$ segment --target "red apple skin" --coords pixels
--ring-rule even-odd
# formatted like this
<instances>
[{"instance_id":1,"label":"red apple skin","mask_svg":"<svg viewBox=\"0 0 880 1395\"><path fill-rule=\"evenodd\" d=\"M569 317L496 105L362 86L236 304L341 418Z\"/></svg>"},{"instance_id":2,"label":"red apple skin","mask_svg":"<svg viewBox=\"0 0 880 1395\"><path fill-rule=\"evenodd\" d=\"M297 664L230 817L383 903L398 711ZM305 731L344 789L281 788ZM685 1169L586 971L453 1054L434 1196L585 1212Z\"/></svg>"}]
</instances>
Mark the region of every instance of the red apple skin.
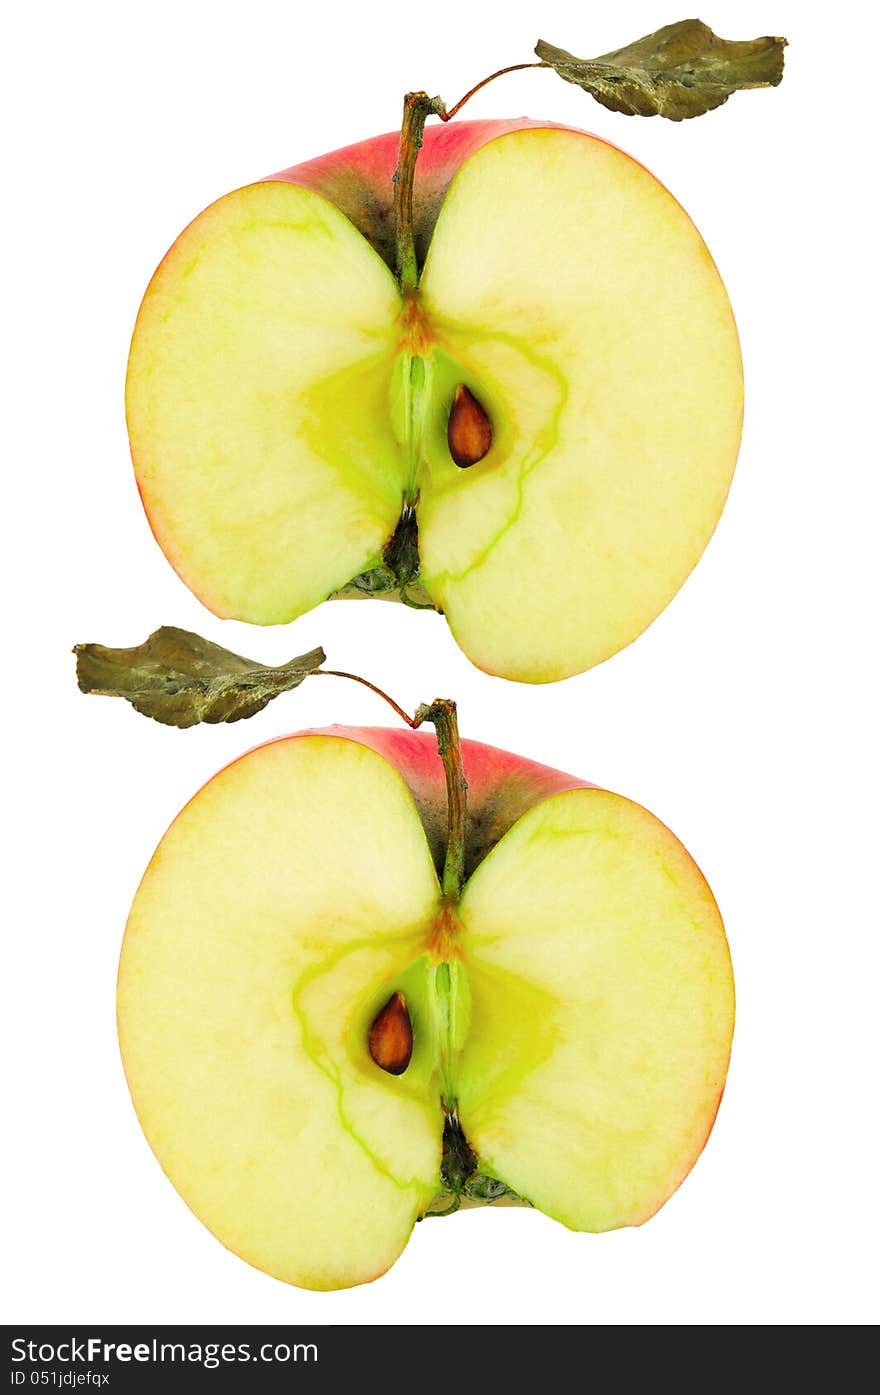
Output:
<instances>
[{"instance_id":1,"label":"red apple skin","mask_svg":"<svg viewBox=\"0 0 880 1395\"><path fill-rule=\"evenodd\" d=\"M289 182L318 192L339 208L360 231L393 271L395 266L395 218L393 204L393 177L398 160L399 131L376 136L292 167L271 176L266 182ZM531 128L561 128L558 123L522 118L475 121L455 121L427 126L416 166L413 196L413 219L416 250L419 264L423 264L437 217L450 182L463 162L489 141L513 131Z\"/></svg>"},{"instance_id":2,"label":"red apple skin","mask_svg":"<svg viewBox=\"0 0 880 1395\"><path fill-rule=\"evenodd\" d=\"M462 762L467 785L467 829L464 871L466 879L512 825L532 807L549 796L577 788L592 788L589 782L491 746L469 740L461 740ZM445 777L433 732L390 728L352 727L338 725L301 734L341 737L369 747L385 758L405 780L419 811L438 874L442 871L447 835L447 803Z\"/></svg>"}]
</instances>

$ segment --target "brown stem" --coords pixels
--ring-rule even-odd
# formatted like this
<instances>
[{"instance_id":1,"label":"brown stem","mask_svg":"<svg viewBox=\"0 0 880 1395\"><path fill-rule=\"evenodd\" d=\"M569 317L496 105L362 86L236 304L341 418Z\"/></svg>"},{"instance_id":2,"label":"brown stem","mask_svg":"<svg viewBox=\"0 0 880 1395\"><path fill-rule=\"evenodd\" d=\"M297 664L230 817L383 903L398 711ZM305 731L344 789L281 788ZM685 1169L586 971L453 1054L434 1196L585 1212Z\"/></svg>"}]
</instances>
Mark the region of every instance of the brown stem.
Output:
<instances>
[{"instance_id":1,"label":"brown stem","mask_svg":"<svg viewBox=\"0 0 880 1395\"><path fill-rule=\"evenodd\" d=\"M396 260L398 280L403 294L417 288L419 273L414 240L413 217L413 188L416 162L422 145L425 122L430 114L442 116L445 106L440 98L430 98L425 91L406 94L404 101L404 110L401 128L398 163L394 178L395 193L394 198L396 226Z\"/></svg>"},{"instance_id":2,"label":"brown stem","mask_svg":"<svg viewBox=\"0 0 880 1395\"><path fill-rule=\"evenodd\" d=\"M321 668L314 671L314 676L326 675L350 680L360 684L385 700L400 718L412 729L416 729L420 723L408 715L405 710L401 707L383 690L369 681L357 675L342 671L329 670L325 668Z\"/></svg>"},{"instance_id":3,"label":"brown stem","mask_svg":"<svg viewBox=\"0 0 880 1395\"><path fill-rule=\"evenodd\" d=\"M422 705L416 710L414 726L428 720L434 725L438 748L446 778L447 800L447 839L442 881L443 896L456 901L460 895L464 879L464 867L467 808L466 802L467 782L464 776L455 702L448 699L435 699L431 705Z\"/></svg>"},{"instance_id":4,"label":"brown stem","mask_svg":"<svg viewBox=\"0 0 880 1395\"><path fill-rule=\"evenodd\" d=\"M453 118L473 95L495 79L506 74L516 71L533 68L545 68L551 66L544 62L531 62L511 65L495 72L482 80L473 87L451 108L436 113L444 122Z\"/></svg>"}]
</instances>

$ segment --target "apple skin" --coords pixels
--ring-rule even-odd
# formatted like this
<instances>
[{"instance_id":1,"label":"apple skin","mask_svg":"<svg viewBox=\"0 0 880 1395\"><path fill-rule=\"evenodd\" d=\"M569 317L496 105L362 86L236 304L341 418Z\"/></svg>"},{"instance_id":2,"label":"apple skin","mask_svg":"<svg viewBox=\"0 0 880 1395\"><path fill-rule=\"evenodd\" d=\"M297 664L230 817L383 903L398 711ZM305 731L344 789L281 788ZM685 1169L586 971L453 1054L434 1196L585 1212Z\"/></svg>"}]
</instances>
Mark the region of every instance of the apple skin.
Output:
<instances>
[{"instance_id":1,"label":"apple skin","mask_svg":"<svg viewBox=\"0 0 880 1395\"><path fill-rule=\"evenodd\" d=\"M596 788L590 782L526 759L501 749L467 739L461 741L462 765L467 784L467 828L464 874L467 879L509 828L532 807L551 795L578 788ZM442 872L447 836L447 801L445 777L433 731L336 725L295 734L341 737L371 748L388 761L404 779L418 809L439 876Z\"/></svg>"},{"instance_id":2,"label":"apple skin","mask_svg":"<svg viewBox=\"0 0 880 1395\"><path fill-rule=\"evenodd\" d=\"M324 196L348 217L391 269L395 269L395 228L393 176L397 166L400 132L395 131L367 139L276 173L263 182L286 182L300 185ZM413 225L418 264L423 264L440 208L448 188L459 167L484 144L507 133L530 128L571 129L554 122L520 118L453 122L427 125L416 167L413 195Z\"/></svg>"}]
</instances>

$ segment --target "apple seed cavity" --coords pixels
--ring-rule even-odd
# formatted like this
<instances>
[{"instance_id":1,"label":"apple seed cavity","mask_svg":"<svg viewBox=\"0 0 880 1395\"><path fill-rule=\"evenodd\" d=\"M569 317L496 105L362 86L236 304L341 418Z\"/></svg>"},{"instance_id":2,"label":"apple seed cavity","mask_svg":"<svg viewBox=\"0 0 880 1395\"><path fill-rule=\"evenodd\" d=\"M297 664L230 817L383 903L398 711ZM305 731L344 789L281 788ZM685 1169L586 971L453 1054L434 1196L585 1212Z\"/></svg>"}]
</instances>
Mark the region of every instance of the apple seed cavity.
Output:
<instances>
[{"instance_id":1,"label":"apple seed cavity","mask_svg":"<svg viewBox=\"0 0 880 1395\"><path fill-rule=\"evenodd\" d=\"M449 450L455 464L461 468L470 467L484 458L492 445L493 435L491 422L485 410L476 398L464 384L459 384L456 389L448 421L447 437Z\"/></svg>"},{"instance_id":2,"label":"apple seed cavity","mask_svg":"<svg viewBox=\"0 0 880 1395\"><path fill-rule=\"evenodd\" d=\"M412 1025L403 994L397 990L383 1006L371 1025L368 1037L369 1056L381 1069L395 1076L403 1074L409 1065L413 1048Z\"/></svg>"}]
</instances>

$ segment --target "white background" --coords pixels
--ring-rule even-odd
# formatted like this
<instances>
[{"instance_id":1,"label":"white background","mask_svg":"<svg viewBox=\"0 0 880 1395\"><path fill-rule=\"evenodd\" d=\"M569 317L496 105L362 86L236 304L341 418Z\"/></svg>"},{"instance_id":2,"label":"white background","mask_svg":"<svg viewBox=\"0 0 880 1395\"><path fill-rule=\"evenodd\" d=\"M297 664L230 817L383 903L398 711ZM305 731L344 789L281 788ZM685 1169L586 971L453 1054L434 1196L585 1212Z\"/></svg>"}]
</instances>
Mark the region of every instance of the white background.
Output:
<instances>
[{"instance_id":1,"label":"white background","mask_svg":"<svg viewBox=\"0 0 880 1395\"><path fill-rule=\"evenodd\" d=\"M185 222L220 193L295 162L397 125L402 92L421 85L451 101L496 66L527 59L537 35L579 52L603 52L682 15L672 0L612 6L378 0L373 4L82 3L20 5L5 30L4 285L4 757L4 985L6 1321L703 1324L868 1322L877 1238L877 873L876 760L877 306L868 304L876 235L872 99L850 81L873 46L863 7L810 5L789 0L707 3L698 12L725 37L785 32L791 41L782 88L736 96L723 109L684 126L614 116L547 72L516 74L480 93L467 116L535 115L586 126L634 152L679 196L701 229L727 283L741 330L747 379L745 440L728 508L705 557L676 600L636 644L592 673L535 690L480 676L457 650L442 620L393 606L328 604L287 629L262 631L210 617L177 579L150 537L128 463L122 396L128 340L140 297L156 262ZM371 1286L327 1296L289 1289L228 1254L184 1207L152 1158L131 1110L115 1043L114 982L122 926L142 869L172 816L206 778L249 745L310 723L394 721L378 700L349 684L309 684L243 726L171 732L136 716L126 705L77 695L72 642L136 643L161 622L197 629L241 652L275 662L322 642L334 664L373 676L409 706L439 694L457 697L465 733L599 781L644 803L671 825L702 865L726 917L740 1001L732 1068L716 1131L690 1179L647 1227L595 1237L574 1234L536 1213L485 1210L419 1226L395 1269Z\"/></svg>"}]
</instances>

